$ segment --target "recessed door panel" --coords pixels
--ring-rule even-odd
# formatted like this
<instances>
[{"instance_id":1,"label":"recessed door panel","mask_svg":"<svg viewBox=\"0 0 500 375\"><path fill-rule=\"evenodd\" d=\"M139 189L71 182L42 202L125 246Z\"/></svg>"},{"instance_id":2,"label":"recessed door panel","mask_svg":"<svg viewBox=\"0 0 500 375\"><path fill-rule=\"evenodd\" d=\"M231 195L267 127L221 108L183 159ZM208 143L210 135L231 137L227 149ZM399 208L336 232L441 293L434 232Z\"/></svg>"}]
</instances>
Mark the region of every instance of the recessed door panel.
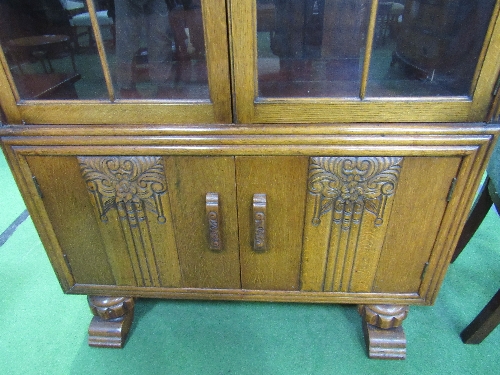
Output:
<instances>
[{"instance_id":1,"label":"recessed door panel","mask_svg":"<svg viewBox=\"0 0 500 375\"><path fill-rule=\"evenodd\" d=\"M448 204L447 198L459 168L462 158L458 157L412 157L405 160L389 226L379 262L376 277L373 284L373 292L386 292L417 293L425 273L432 274L432 270L426 269L445 210Z\"/></svg>"},{"instance_id":2,"label":"recessed door panel","mask_svg":"<svg viewBox=\"0 0 500 375\"><path fill-rule=\"evenodd\" d=\"M240 288L240 274L236 206L235 168L233 157L166 157L166 169L175 228L175 236L178 249L184 287L203 288ZM215 230L209 212L215 212L218 216L217 234L218 238L218 246L214 246L214 240L212 236ZM210 196L219 196L211 201ZM206 194L211 194L208 199Z\"/></svg>"},{"instance_id":3,"label":"recessed door panel","mask_svg":"<svg viewBox=\"0 0 500 375\"><path fill-rule=\"evenodd\" d=\"M305 203L307 167L307 157L293 156L274 156L270 157L236 157L236 166L238 197L238 220L240 241L242 288L247 289L290 290L298 290L299 286L300 260Z\"/></svg>"},{"instance_id":4,"label":"recessed door panel","mask_svg":"<svg viewBox=\"0 0 500 375\"><path fill-rule=\"evenodd\" d=\"M62 251L65 255L76 283L88 284L119 285L126 279L130 269L118 269L109 263L105 240L102 236L93 210L91 198L82 179L77 158L71 156L63 157L27 156L27 161L35 183L40 191L42 201Z\"/></svg>"},{"instance_id":5,"label":"recessed door panel","mask_svg":"<svg viewBox=\"0 0 500 375\"><path fill-rule=\"evenodd\" d=\"M79 156L78 161L81 175L91 199L99 229L108 254L109 263L115 274L119 275L117 282L119 284L153 287L162 287L180 286L180 276L176 245L174 240L173 225L170 209L163 159L158 156Z\"/></svg>"}]
</instances>

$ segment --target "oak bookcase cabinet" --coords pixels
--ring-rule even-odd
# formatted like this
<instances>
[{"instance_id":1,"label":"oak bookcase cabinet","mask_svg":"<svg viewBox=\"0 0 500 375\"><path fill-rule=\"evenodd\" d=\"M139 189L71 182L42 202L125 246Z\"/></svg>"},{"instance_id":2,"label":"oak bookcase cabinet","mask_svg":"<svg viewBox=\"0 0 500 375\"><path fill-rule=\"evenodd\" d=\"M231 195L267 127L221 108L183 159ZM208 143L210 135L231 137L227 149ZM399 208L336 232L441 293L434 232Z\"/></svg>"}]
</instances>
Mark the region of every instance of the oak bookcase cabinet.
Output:
<instances>
[{"instance_id":1,"label":"oak bookcase cabinet","mask_svg":"<svg viewBox=\"0 0 500 375\"><path fill-rule=\"evenodd\" d=\"M55 72L40 70L39 60L25 59L8 45L16 35L2 36L0 94L3 122L0 131L2 147L64 292L88 295L94 316L89 329L89 345L121 348L132 323L135 297L359 304L370 358L406 358L406 339L401 325L411 305L433 304L500 128L492 124L498 116L498 76L500 65L500 2L491 0L449 7L450 1L411 1L384 3L376 1L333 0L311 1L215 0L170 8L168 17L175 54L170 61L166 87L154 87L153 62L144 62L152 77L136 84L133 98L118 86L119 66L118 60L121 30L117 21L116 40L107 40L97 21L95 3L87 1L95 42L85 55L74 55L80 80L44 88L44 100L24 96L18 82L52 82ZM429 41L419 49L418 23L423 27L432 23L434 36L445 33L446 45L460 46L464 33L457 24L468 22L467 59L450 60L445 48L434 48L432 58L424 59ZM38 47L32 57L61 61L52 68L59 69L68 53ZM84 71L91 65L102 72L102 81L92 81ZM70 84L78 99L65 97L59 86ZM179 38L179 22L187 33ZM24 10L12 9L11 18ZM338 17L340 11L352 16Z\"/></svg>"}]
</instances>

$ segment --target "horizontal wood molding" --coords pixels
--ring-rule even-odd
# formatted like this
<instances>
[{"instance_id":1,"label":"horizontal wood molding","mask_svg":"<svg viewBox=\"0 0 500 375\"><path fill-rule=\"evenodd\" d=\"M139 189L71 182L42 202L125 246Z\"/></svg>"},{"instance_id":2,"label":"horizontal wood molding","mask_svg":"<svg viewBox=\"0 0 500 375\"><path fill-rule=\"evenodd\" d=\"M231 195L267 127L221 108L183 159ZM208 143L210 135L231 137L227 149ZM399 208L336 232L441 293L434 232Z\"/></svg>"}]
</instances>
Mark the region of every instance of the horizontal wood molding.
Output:
<instances>
[{"instance_id":1,"label":"horizontal wood molding","mask_svg":"<svg viewBox=\"0 0 500 375\"><path fill-rule=\"evenodd\" d=\"M282 291L253 290L245 289L165 288L131 287L99 285L75 284L69 289L65 291L69 294L81 294L98 295L121 296L125 295L130 296L140 296L146 298L185 299L222 300L276 302L326 303L353 304L400 304L427 305L426 301L416 294L378 293L360 293L326 292Z\"/></svg>"},{"instance_id":2,"label":"horizontal wood molding","mask_svg":"<svg viewBox=\"0 0 500 375\"><path fill-rule=\"evenodd\" d=\"M13 147L22 154L54 155L103 155L107 154L140 155L305 155L313 156L330 155L355 155L360 156L376 154L380 156L422 156L426 155L441 156L466 155L474 152L477 146L489 142L500 130L500 125L464 124L405 125L397 126L386 124L376 126L367 124L350 125L342 124L327 126L299 126L287 125L274 127L225 125L197 126L123 126L116 128L101 126L53 126L33 125L0 127L0 134L4 143Z\"/></svg>"},{"instance_id":3,"label":"horizontal wood molding","mask_svg":"<svg viewBox=\"0 0 500 375\"><path fill-rule=\"evenodd\" d=\"M216 121L213 105L208 101L174 101L168 102L152 101L133 102L124 100L112 103L103 101L26 101L17 106L23 122L30 124L60 124L62 118L65 124L115 124L119 123L134 124L159 124L170 123L174 124L189 123L210 123Z\"/></svg>"},{"instance_id":4,"label":"horizontal wood molding","mask_svg":"<svg viewBox=\"0 0 500 375\"><path fill-rule=\"evenodd\" d=\"M449 135L458 136L476 134L491 134L500 132L500 124L487 124L482 122L470 123L421 123L417 122L409 123L361 123L351 124L342 122L327 124L323 123L319 124L225 124L214 123L201 125L195 124L154 124L126 125L115 121L112 126L104 124L98 125L85 124L75 125L71 124L51 125L44 124L20 125L6 125L0 128L0 136L97 136L101 137L110 136L139 136L162 137L188 136L192 139L197 136L218 136L226 135L239 138L250 135L259 135L266 137L281 135L299 136L304 135L308 137L317 135L322 137L329 135L361 136L374 135L386 137L391 136L434 135L438 138Z\"/></svg>"},{"instance_id":5,"label":"horizontal wood molding","mask_svg":"<svg viewBox=\"0 0 500 375\"><path fill-rule=\"evenodd\" d=\"M386 100L364 100L340 101L332 100L328 101L320 100L315 102L283 101L279 100L273 101L269 99L255 102L255 114L252 122L279 123L314 123L346 121L355 123L368 121L381 122L434 122L438 121L443 122L479 121L483 119L484 115L478 114L475 119L469 116L470 109L472 104L470 100L452 98L447 100L429 100L425 99L415 100L402 99Z\"/></svg>"}]
</instances>

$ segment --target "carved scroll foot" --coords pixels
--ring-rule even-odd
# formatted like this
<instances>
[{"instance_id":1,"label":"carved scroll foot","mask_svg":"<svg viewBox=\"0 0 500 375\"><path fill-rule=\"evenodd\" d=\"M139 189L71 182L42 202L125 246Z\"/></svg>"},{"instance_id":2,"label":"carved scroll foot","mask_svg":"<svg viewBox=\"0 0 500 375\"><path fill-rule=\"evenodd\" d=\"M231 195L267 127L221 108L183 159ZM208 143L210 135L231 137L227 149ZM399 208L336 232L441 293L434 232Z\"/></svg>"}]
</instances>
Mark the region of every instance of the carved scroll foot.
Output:
<instances>
[{"instance_id":1,"label":"carved scroll foot","mask_svg":"<svg viewBox=\"0 0 500 375\"><path fill-rule=\"evenodd\" d=\"M359 305L358 310L363 319L363 328L369 357L377 359L406 359L406 339L405 334L401 325L408 313L408 306L384 305Z\"/></svg>"},{"instance_id":2,"label":"carved scroll foot","mask_svg":"<svg viewBox=\"0 0 500 375\"><path fill-rule=\"evenodd\" d=\"M123 348L125 341L133 320L134 310L134 298L119 297L88 296L88 302L91 310L94 315L89 327L88 345L94 347Z\"/></svg>"}]
</instances>

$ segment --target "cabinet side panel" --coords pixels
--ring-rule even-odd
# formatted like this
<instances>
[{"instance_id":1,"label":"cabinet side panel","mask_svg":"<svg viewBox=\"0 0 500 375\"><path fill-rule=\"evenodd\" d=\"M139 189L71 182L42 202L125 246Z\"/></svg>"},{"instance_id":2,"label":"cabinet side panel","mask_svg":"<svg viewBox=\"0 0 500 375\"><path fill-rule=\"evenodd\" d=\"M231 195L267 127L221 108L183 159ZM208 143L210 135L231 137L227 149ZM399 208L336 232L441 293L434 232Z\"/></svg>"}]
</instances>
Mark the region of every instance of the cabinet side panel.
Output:
<instances>
[{"instance_id":1,"label":"cabinet side panel","mask_svg":"<svg viewBox=\"0 0 500 375\"><path fill-rule=\"evenodd\" d=\"M308 157L288 157L274 156L272 157L237 157L236 162L238 194L238 216L240 239L242 286L245 289L290 290L299 290L299 279L306 193ZM254 249L253 199L255 194L265 194L267 203L266 216L266 231L265 235L266 247L262 252Z\"/></svg>"},{"instance_id":2,"label":"cabinet side panel","mask_svg":"<svg viewBox=\"0 0 500 375\"><path fill-rule=\"evenodd\" d=\"M169 187L172 213L174 220L176 242L178 247L182 278L184 287L203 288L240 288L239 252L238 245L234 157L167 157L165 161L167 179ZM217 193L219 197L220 211L220 228L222 247L219 251L210 250L209 233L209 225L206 212L206 193Z\"/></svg>"},{"instance_id":3,"label":"cabinet side panel","mask_svg":"<svg viewBox=\"0 0 500 375\"><path fill-rule=\"evenodd\" d=\"M460 157L414 157L405 159L389 225L384 245L382 251L373 288L373 292L389 292L414 293L418 292L421 281L421 276L428 261L447 205L447 198L453 178L456 177L461 161Z\"/></svg>"},{"instance_id":4,"label":"cabinet side panel","mask_svg":"<svg viewBox=\"0 0 500 375\"><path fill-rule=\"evenodd\" d=\"M100 284L111 285L115 283L114 278L107 260L106 253L89 199L84 182L81 177L76 157L60 157L30 156L26 159L43 195L42 199L49 218L56 234L57 238L71 268L76 283L89 284Z\"/></svg>"}]
</instances>

